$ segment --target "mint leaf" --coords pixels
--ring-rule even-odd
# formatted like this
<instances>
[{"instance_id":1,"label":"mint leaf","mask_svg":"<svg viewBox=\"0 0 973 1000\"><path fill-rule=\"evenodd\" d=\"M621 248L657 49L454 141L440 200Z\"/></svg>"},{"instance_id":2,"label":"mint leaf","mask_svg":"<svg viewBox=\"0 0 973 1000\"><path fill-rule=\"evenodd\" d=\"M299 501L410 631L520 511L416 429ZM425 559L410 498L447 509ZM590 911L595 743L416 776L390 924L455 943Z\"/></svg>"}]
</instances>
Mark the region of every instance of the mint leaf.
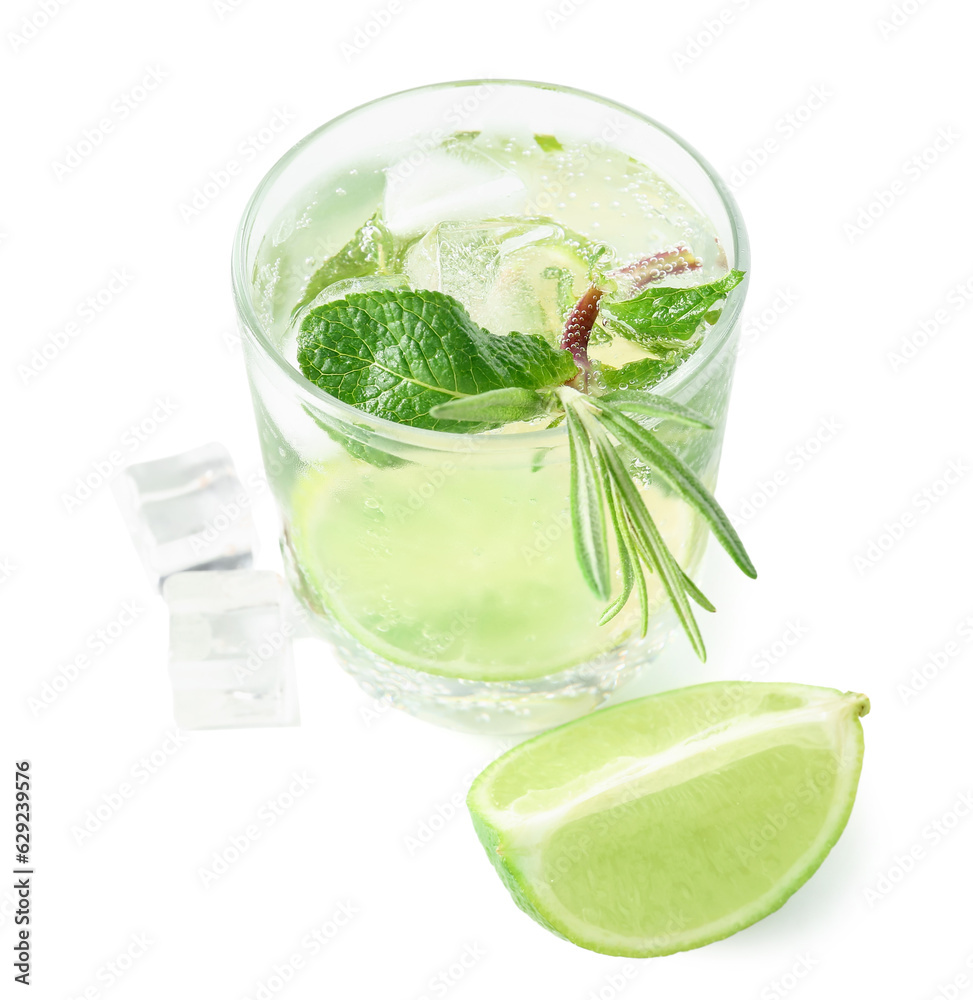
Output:
<instances>
[{"instance_id":1,"label":"mint leaf","mask_svg":"<svg viewBox=\"0 0 973 1000\"><path fill-rule=\"evenodd\" d=\"M292 311L292 316L309 303L323 290L339 280L363 277L382 272L394 254L393 238L377 214L364 223L343 248L322 264L309 280L304 292Z\"/></svg>"},{"instance_id":2,"label":"mint leaf","mask_svg":"<svg viewBox=\"0 0 973 1000\"><path fill-rule=\"evenodd\" d=\"M312 309L302 322L298 343L298 361L302 374L329 394L364 411L395 422L423 428L456 432L474 432L502 424L505 420L453 420L438 418L431 412L436 405L502 388L543 389L555 387L574 377L577 370L569 352L552 347L540 337L515 333L497 337L476 325L458 300L442 293L425 290L384 290L351 295Z\"/></svg>"},{"instance_id":3,"label":"mint leaf","mask_svg":"<svg viewBox=\"0 0 973 1000\"><path fill-rule=\"evenodd\" d=\"M651 388L672 374L692 352L678 353L666 359L658 359L650 358L628 363L619 368L615 368L602 363L597 369L601 379L608 390L629 389L637 390Z\"/></svg>"},{"instance_id":4,"label":"mint leaf","mask_svg":"<svg viewBox=\"0 0 973 1000\"><path fill-rule=\"evenodd\" d=\"M712 308L743 280L744 272L733 270L716 281L691 287L651 287L631 299L615 302L605 302L603 308L611 318L625 325L628 338L650 349L681 344L693 337L704 323L714 323L720 312Z\"/></svg>"},{"instance_id":5,"label":"mint leaf","mask_svg":"<svg viewBox=\"0 0 973 1000\"><path fill-rule=\"evenodd\" d=\"M547 134L535 134L534 139L538 146L545 152L561 151L564 147L555 136Z\"/></svg>"}]
</instances>

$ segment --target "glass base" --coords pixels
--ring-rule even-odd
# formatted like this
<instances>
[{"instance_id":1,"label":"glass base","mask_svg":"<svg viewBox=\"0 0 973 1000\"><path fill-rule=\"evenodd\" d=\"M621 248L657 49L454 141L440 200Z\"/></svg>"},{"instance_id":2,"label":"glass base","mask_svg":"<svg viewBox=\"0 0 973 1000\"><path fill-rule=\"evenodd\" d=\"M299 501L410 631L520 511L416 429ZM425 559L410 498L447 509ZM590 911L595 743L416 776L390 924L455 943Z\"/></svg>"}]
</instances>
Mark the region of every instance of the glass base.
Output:
<instances>
[{"instance_id":1,"label":"glass base","mask_svg":"<svg viewBox=\"0 0 973 1000\"><path fill-rule=\"evenodd\" d=\"M526 734L552 728L594 710L614 691L637 676L643 666L657 654L665 643L664 639L647 648L627 646L590 662L547 676L528 680L491 682L439 676L395 664L363 648L355 639L331 635L339 662L354 677L365 692L419 718L450 728L473 733L496 735Z\"/></svg>"},{"instance_id":2,"label":"glass base","mask_svg":"<svg viewBox=\"0 0 973 1000\"><path fill-rule=\"evenodd\" d=\"M340 663L367 694L428 722L465 732L494 735L516 735L542 731L575 719L601 706L612 693L631 680L665 647L674 629L669 612L663 612L645 639L630 641L594 659L553 674L525 680L484 681L436 675L396 663L365 647L329 616L311 597L285 541L281 546L289 580L296 596L310 613L308 623L313 631L332 645Z\"/></svg>"}]
</instances>

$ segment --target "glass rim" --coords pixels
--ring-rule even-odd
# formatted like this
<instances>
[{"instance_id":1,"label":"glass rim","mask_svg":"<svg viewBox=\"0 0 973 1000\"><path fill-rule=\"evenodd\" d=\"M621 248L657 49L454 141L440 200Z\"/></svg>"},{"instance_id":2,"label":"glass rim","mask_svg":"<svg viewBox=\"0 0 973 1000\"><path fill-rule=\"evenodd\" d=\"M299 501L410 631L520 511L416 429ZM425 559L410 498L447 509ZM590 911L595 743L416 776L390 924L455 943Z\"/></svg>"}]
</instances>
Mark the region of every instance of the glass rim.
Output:
<instances>
[{"instance_id":1,"label":"glass rim","mask_svg":"<svg viewBox=\"0 0 973 1000\"><path fill-rule=\"evenodd\" d=\"M459 433L413 427L376 416L337 399L315 385L287 360L267 333L254 308L247 275L246 254L256 215L270 189L289 165L327 130L368 108L412 94L484 85L527 88L570 94L627 115L662 133L687 153L708 178L726 211L732 238L733 266L746 272L738 293L732 297L696 352L673 373L651 388L654 393L672 397L717 355L736 324L744 302L749 281L750 254L747 231L736 200L721 176L699 151L671 129L642 112L621 103L578 88L538 81L500 78L483 78L440 82L408 88L367 101L326 121L291 146L261 179L247 203L235 234L231 254L231 283L237 315L254 348L269 359L313 406L338 420L415 447L443 451L470 451L550 448L567 445L567 429L563 423L557 427L508 434L491 432Z\"/></svg>"}]
</instances>

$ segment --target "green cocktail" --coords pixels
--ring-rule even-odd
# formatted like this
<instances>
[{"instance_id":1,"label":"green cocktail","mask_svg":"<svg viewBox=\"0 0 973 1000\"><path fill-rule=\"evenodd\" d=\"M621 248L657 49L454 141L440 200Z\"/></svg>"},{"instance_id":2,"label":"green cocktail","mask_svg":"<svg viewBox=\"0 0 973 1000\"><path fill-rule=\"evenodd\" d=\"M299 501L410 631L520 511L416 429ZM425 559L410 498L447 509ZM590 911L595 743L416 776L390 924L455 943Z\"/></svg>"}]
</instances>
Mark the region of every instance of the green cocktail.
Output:
<instances>
[{"instance_id":1,"label":"green cocktail","mask_svg":"<svg viewBox=\"0 0 973 1000\"><path fill-rule=\"evenodd\" d=\"M469 83L419 89L369 104L325 126L285 156L259 188L244 219L234 261L234 276L265 463L284 521L284 552L293 583L364 687L424 716L469 728L517 731L561 721L591 708L665 643L674 623L661 573L647 572L643 599L634 594L603 624L606 602L581 569L572 507L570 434L554 410L490 425L437 421L426 397L438 388L452 398L481 390L441 390L451 340L438 343L437 358L412 358L408 384L374 344L344 365L342 337L360 335L345 304L394 316L387 334L394 341L416 318L457 302L476 326L502 339L521 334L544 343L559 367L569 347L579 365L550 378L549 402L631 385L691 408L713 427L639 418L709 490L715 485L742 287L701 316L697 328L673 325L652 337L628 335L623 303L649 289L712 287L746 266L745 236L728 194L707 166L669 134L632 112L577 92L517 83ZM708 523L662 478L635 462L631 483L677 564L691 576L703 552ZM610 532L605 545L612 597L617 596L625 555ZM565 326L587 314L583 348L570 341Z\"/></svg>"}]
</instances>

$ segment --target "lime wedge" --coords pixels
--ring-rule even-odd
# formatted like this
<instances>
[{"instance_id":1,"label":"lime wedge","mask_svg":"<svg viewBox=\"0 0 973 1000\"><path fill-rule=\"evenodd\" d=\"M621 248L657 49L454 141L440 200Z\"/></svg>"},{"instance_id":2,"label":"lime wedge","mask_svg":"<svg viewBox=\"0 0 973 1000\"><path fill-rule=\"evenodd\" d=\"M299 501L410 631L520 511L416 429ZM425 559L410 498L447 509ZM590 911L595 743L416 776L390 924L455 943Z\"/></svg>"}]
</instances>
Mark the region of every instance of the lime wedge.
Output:
<instances>
[{"instance_id":1,"label":"lime wedge","mask_svg":"<svg viewBox=\"0 0 973 1000\"><path fill-rule=\"evenodd\" d=\"M840 835L852 810L863 754L862 717L870 705L864 695L793 684L722 682L695 686L628 702L596 713L528 740L489 765L474 781L467 800L479 838L517 904L542 925L582 947L608 954L638 957L657 956L698 947L730 935L776 910L814 873Z\"/></svg>"}]
</instances>

